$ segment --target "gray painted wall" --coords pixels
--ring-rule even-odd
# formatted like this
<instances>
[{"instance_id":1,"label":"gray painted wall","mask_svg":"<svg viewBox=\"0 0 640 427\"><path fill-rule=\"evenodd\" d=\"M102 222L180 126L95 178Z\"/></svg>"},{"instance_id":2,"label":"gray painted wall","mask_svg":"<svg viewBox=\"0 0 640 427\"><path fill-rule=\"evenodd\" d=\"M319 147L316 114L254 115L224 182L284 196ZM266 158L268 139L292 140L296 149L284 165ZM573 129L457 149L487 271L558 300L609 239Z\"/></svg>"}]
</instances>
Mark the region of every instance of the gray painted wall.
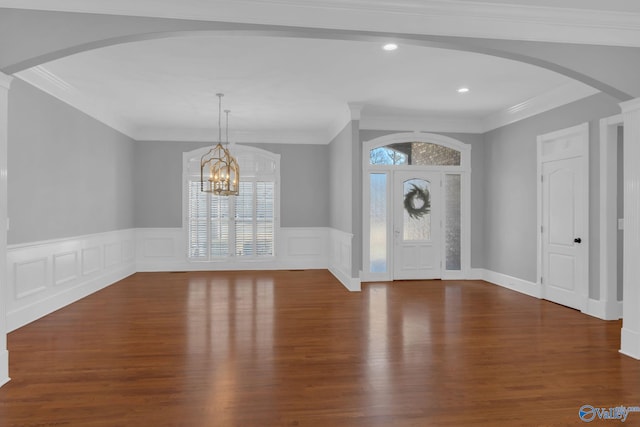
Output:
<instances>
[{"instance_id":1,"label":"gray painted wall","mask_svg":"<svg viewBox=\"0 0 640 427\"><path fill-rule=\"evenodd\" d=\"M190 142L139 141L134 144L134 155L135 226L140 228L163 227L182 227L182 158L184 152L211 145L211 143ZM329 225L329 189L326 182L328 168L329 151L327 145L255 144L250 145L281 155L281 227L325 227Z\"/></svg>"},{"instance_id":2,"label":"gray painted wall","mask_svg":"<svg viewBox=\"0 0 640 427\"><path fill-rule=\"evenodd\" d=\"M281 227L328 227L330 223L330 204L329 187L327 183L327 176L329 169L329 147L325 145L301 145L260 143L250 145L281 155Z\"/></svg>"},{"instance_id":3,"label":"gray painted wall","mask_svg":"<svg viewBox=\"0 0 640 427\"><path fill-rule=\"evenodd\" d=\"M536 283L537 265L537 217L536 136L590 121L590 201L589 205L590 263L590 297L599 298L599 187L598 183L599 165L599 119L620 113L620 109L612 98L603 94L598 94L484 134L485 149L484 180L485 195L484 238L485 268Z\"/></svg>"},{"instance_id":4,"label":"gray painted wall","mask_svg":"<svg viewBox=\"0 0 640 427\"><path fill-rule=\"evenodd\" d=\"M133 164L133 141L129 138L62 102L15 78L9 91L8 134L8 210L11 228L8 233L8 244L15 244L132 228L134 224L132 174Z\"/></svg>"},{"instance_id":5,"label":"gray painted wall","mask_svg":"<svg viewBox=\"0 0 640 427\"><path fill-rule=\"evenodd\" d=\"M450 137L471 145L471 216L470 234L471 254L471 268L484 268L484 248L483 244L484 234L484 166L484 162L483 135L477 134L432 132L442 135ZM383 136L390 134L402 132L407 132L402 130L397 131L360 130L360 139L361 143Z\"/></svg>"}]
</instances>

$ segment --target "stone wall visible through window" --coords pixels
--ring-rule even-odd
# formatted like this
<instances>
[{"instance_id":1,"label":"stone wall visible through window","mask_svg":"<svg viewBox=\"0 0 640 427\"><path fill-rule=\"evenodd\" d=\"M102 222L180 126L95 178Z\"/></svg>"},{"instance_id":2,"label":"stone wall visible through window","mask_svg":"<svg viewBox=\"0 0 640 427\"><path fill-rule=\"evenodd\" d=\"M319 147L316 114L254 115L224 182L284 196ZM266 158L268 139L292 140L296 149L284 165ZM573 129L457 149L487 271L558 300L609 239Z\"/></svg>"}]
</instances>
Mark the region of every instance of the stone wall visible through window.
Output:
<instances>
[{"instance_id":1,"label":"stone wall visible through window","mask_svg":"<svg viewBox=\"0 0 640 427\"><path fill-rule=\"evenodd\" d=\"M405 165L428 166L459 166L461 162L461 155L459 151L448 147L436 144L423 142L406 142L402 143L395 143L382 147L375 148L370 151L370 164L375 165Z\"/></svg>"}]
</instances>

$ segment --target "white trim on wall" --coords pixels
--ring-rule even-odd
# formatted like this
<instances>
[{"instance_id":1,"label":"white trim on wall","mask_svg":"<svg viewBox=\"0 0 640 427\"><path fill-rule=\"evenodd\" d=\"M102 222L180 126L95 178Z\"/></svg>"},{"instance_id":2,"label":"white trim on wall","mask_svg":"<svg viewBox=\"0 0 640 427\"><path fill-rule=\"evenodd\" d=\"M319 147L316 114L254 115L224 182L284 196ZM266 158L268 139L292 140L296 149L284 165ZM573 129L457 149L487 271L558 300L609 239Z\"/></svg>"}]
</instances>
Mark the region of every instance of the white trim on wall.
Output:
<instances>
[{"instance_id":1,"label":"white trim on wall","mask_svg":"<svg viewBox=\"0 0 640 427\"><path fill-rule=\"evenodd\" d=\"M631 9L596 9L585 7L554 7L539 5L484 1L480 2L429 0L399 2L390 0L310 0L303 2L275 0L218 1L211 5L207 2L137 2L114 0L110 2L61 0L2 0L3 7L14 8L167 18L278 25L317 28L340 28L375 32L427 34L432 35L591 44L622 46L640 46L640 29L638 13Z\"/></svg>"},{"instance_id":2,"label":"white trim on wall","mask_svg":"<svg viewBox=\"0 0 640 427\"><path fill-rule=\"evenodd\" d=\"M547 92L541 94L515 105L485 117L482 124L483 128L480 133L484 133L534 116L540 114L598 93L599 90L578 82L573 81Z\"/></svg>"},{"instance_id":3,"label":"white trim on wall","mask_svg":"<svg viewBox=\"0 0 640 427\"><path fill-rule=\"evenodd\" d=\"M618 277L617 270L618 249L617 244L618 237L617 226L617 204L618 200L617 187L617 174L619 165L617 163L617 128L623 124L623 115L617 115L600 120L600 155L599 162L600 174L599 178L600 188L600 279L599 299L601 307L598 309L603 312L603 318L609 320L622 319L622 303L618 301L617 288Z\"/></svg>"},{"instance_id":4,"label":"white trim on wall","mask_svg":"<svg viewBox=\"0 0 640 427\"><path fill-rule=\"evenodd\" d=\"M18 245L9 246L7 255L8 273L8 290L5 294L8 300L7 321L8 331L14 330L114 283L136 272L135 257L135 233L133 229L122 230Z\"/></svg>"},{"instance_id":5,"label":"white trim on wall","mask_svg":"<svg viewBox=\"0 0 640 427\"><path fill-rule=\"evenodd\" d=\"M503 287L539 299L543 299L543 293L540 285L537 283L511 276L485 269L473 268L469 280L483 280L489 283ZM588 299L586 309L582 313L604 320L611 320L608 316L607 308L602 300ZM616 310L622 311L622 302L617 302L617 306Z\"/></svg>"},{"instance_id":6,"label":"white trim on wall","mask_svg":"<svg viewBox=\"0 0 640 427\"><path fill-rule=\"evenodd\" d=\"M134 127L114 110L104 106L99 100L91 99L80 90L52 72L43 65L38 66L22 71L16 74L18 78L39 89L57 99L82 112L117 131L133 139L134 131Z\"/></svg>"},{"instance_id":7,"label":"white trim on wall","mask_svg":"<svg viewBox=\"0 0 640 427\"><path fill-rule=\"evenodd\" d=\"M335 120L324 129L297 131L275 131L266 129L250 131L235 131L231 137L237 143L329 144L342 129L352 120L360 120L360 129L395 131L399 129L409 129L415 131L474 133L484 133L553 109L598 93L597 89L578 82L570 82L566 84L484 117L460 119L450 117L432 116L391 115L379 116L366 114L366 104L349 104L336 113ZM110 127L137 141L187 141L210 142L212 130L207 128L165 128L136 126L114 112L87 97L79 90L55 74L44 65L37 66L17 73L17 77L90 116Z\"/></svg>"},{"instance_id":8,"label":"white trim on wall","mask_svg":"<svg viewBox=\"0 0 640 427\"><path fill-rule=\"evenodd\" d=\"M638 159L640 159L640 97L620 104L624 122L624 163L623 167L624 183L624 227L623 304L623 321L621 335L621 347L620 352L636 359L640 359L640 308L640 284L637 280L640 276L640 264L638 260L640 256L640 170L637 166Z\"/></svg>"},{"instance_id":9,"label":"white trim on wall","mask_svg":"<svg viewBox=\"0 0 640 427\"><path fill-rule=\"evenodd\" d=\"M330 253L328 268L331 273L350 291L361 291L361 282L359 277L352 277L351 271L352 265L352 246L353 234L344 232L333 228L329 229Z\"/></svg>"},{"instance_id":10,"label":"white trim on wall","mask_svg":"<svg viewBox=\"0 0 640 427\"><path fill-rule=\"evenodd\" d=\"M515 277L489 270L483 269L482 279L490 283L509 289L531 296L537 298L542 298L542 293L539 284Z\"/></svg>"},{"instance_id":11,"label":"white trim on wall","mask_svg":"<svg viewBox=\"0 0 640 427\"><path fill-rule=\"evenodd\" d=\"M9 381L8 363L9 357L6 342L7 325L6 320L7 305L6 298L8 294L7 253L7 234L8 226L7 195L8 163L7 164L8 144L8 101L9 89L13 78L0 72L0 386Z\"/></svg>"},{"instance_id":12,"label":"white trim on wall","mask_svg":"<svg viewBox=\"0 0 640 427\"><path fill-rule=\"evenodd\" d=\"M326 269L329 263L329 229L324 227L281 227L276 244L276 256L248 259L237 259L233 257L222 258L218 261L190 261L187 257L186 232L181 228L138 228L135 233L137 271L144 272L177 271L218 271L241 270L284 270L307 269Z\"/></svg>"}]
</instances>

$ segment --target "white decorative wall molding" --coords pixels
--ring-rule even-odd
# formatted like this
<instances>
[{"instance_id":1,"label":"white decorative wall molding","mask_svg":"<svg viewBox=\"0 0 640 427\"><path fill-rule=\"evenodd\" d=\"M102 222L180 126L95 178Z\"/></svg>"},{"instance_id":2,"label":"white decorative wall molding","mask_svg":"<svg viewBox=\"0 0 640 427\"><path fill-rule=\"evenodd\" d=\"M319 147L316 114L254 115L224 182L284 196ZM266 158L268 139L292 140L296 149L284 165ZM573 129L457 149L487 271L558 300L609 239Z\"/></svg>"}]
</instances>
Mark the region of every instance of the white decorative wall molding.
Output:
<instances>
[{"instance_id":1,"label":"white decorative wall molding","mask_svg":"<svg viewBox=\"0 0 640 427\"><path fill-rule=\"evenodd\" d=\"M10 381L9 375L8 374L9 352L6 350L0 350L0 371L2 371L2 375L0 377L0 387Z\"/></svg>"},{"instance_id":2,"label":"white decorative wall molding","mask_svg":"<svg viewBox=\"0 0 640 427\"><path fill-rule=\"evenodd\" d=\"M230 138L236 143L268 143L291 144L327 144L331 141L327 139L328 131L321 129L310 131L261 129L263 130L230 131ZM127 135L137 141L177 141L204 142L211 143L211 135L216 132L214 128L170 128L148 127L136 127Z\"/></svg>"},{"instance_id":3,"label":"white decorative wall molding","mask_svg":"<svg viewBox=\"0 0 640 427\"><path fill-rule=\"evenodd\" d=\"M499 286L519 292L536 298L542 298L540 286L534 282L529 281L493 271L484 269L483 276L483 280Z\"/></svg>"},{"instance_id":4,"label":"white decorative wall molding","mask_svg":"<svg viewBox=\"0 0 640 427\"><path fill-rule=\"evenodd\" d=\"M470 268L469 273L467 280L485 280L484 278L485 274L485 270L481 268Z\"/></svg>"},{"instance_id":5,"label":"white decorative wall molding","mask_svg":"<svg viewBox=\"0 0 640 427\"><path fill-rule=\"evenodd\" d=\"M326 269L328 265L328 229L324 227L281 227L276 240L276 255L272 257L259 258L255 259L228 258L207 262L187 260L187 253L186 232L181 228L140 228L136 230L136 261L137 271L199 271L210 270L214 271L233 270L278 270L301 269Z\"/></svg>"},{"instance_id":6,"label":"white decorative wall molding","mask_svg":"<svg viewBox=\"0 0 640 427\"><path fill-rule=\"evenodd\" d=\"M425 116L390 116L368 115L365 110L361 117L360 124L360 129L389 131L408 130L418 132L448 132L471 133L483 133L485 127L482 119L470 118L459 119L453 118Z\"/></svg>"},{"instance_id":7,"label":"white decorative wall molding","mask_svg":"<svg viewBox=\"0 0 640 427\"><path fill-rule=\"evenodd\" d=\"M10 88L11 82L13 81L13 77L0 72L0 88L5 89L3 90L8 91Z\"/></svg>"},{"instance_id":8,"label":"white decorative wall molding","mask_svg":"<svg viewBox=\"0 0 640 427\"><path fill-rule=\"evenodd\" d=\"M277 247L277 255L279 259L279 264L287 269L298 269L302 268L313 269L326 269L329 263L329 229L324 227L314 227L306 228L298 227L294 228L284 227L280 227L280 243Z\"/></svg>"},{"instance_id":9,"label":"white decorative wall molding","mask_svg":"<svg viewBox=\"0 0 640 427\"><path fill-rule=\"evenodd\" d=\"M624 196L623 285L623 325L621 335L621 352L636 359L640 359L640 296L640 284L637 280L640 276L640 264L638 260L640 256L640 170L637 166L640 161L640 98L621 103L624 125L624 156L623 160L624 188Z\"/></svg>"},{"instance_id":10,"label":"white decorative wall molding","mask_svg":"<svg viewBox=\"0 0 640 427\"><path fill-rule=\"evenodd\" d=\"M180 2L133 2L125 0L113 0L108 3L98 1L46 0L2 0L3 7L14 8L154 17L291 26L317 28L346 29L400 34L407 33L555 42L631 46L640 46L640 20L637 9L628 2L625 6L593 7L593 2L583 7L554 7L546 5L483 1L437 0L409 0L400 2L391 0L309 0L302 2L291 0L246 0L242 2L227 1L206 2L191 0Z\"/></svg>"},{"instance_id":11,"label":"white decorative wall molding","mask_svg":"<svg viewBox=\"0 0 640 427\"><path fill-rule=\"evenodd\" d=\"M618 254L618 178L618 168L623 166L618 164L617 154L618 150L618 127L622 125L623 119L621 115L600 119L599 173L600 199L600 272L599 280L600 284L599 292L601 308L597 312L596 316L606 320L618 319L622 317L622 303L618 301L617 288L619 278L617 265L618 259L623 254Z\"/></svg>"},{"instance_id":12,"label":"white decorative wall molding","mask_svg":"<svg viewBox=\"0 0 640 427\"><path fill-rule=\"evenodd\" d=\"M135 233L133 229L102 233L9 246L7 253L8 272L7 313L7 329L11 331L16 329L135 273L135 261L132 250L134 243Z\"/></svg>"},{"instance_id":13,"label":"white decorative wall molding","mask_svg":"<svg viewBox=\"0 0 640 427\"><path fill-rule=\"evenodd\" d=\"M330 143L341 130L352 120L360 120L360 129L389 131L406 130L421 132L435 132L482 133L522 120L600 92L598 90L578 82L570 82L560 87L517 104L483 118L460 118L406 115L367 115L366 104L350 103L336 113L335 120L325 128L312 131L281 130L277 131L266 129L247 131L236 131L231 133L231 139L237 143L324 144ZM209 142L214 129L206 128L167 128L135 126L95 100L90 100L76 88L43 66L43 64L15 74L22 80L77 109L136 141L184 141ZM4 84L0 75L0 86Z\"/></svg>"},{"instance_id":14,"label":"white decorative wall molding","mask_svg":"<svg viewBox=\"0 0 640 427\"><path fill-rule=\"evenodd\" d=\"M621 333L621 346L620 353L624 354L632 358L640 360L640 333L634 330L628 329L623 326Z\"/></svg>"},{"instance_id":15,"label":"white decorative wall molding","mask_svg":"<svg viewBox=\"0 0 640 427\"><path fill-rule=\"evenodd\" d=\"M522 293L536 298L543 299L542 290L538 284L511 276L485 269L473 268L471 270L469 280L481 280ZM582 313L604 320L616 320L622 318L622 301L614 301L612 302L592 299L588 299L586 310Z\"/></svg>"},{"instance_id":16,"label":"white decorative wall molding","mask_svg":"<svg viewBox=\"0 0 640 427\"><path fill-rule=\"evenodd\" d=\"M6 320L8 288L7 255L7 234L8 226L7 195L7 175L8 131L8 98L10 85L13 78L0 72L0 386L9 381L8 362L8 353L6 343L6 339L7 325Z\"/></svg>"},{"instance_id":17,"label":"white decorative wall molding","mask_svg":"<svg viewBox=\"0 0 640 427\"><path fill-rule=\"evenodd\" d=\"M587 308L584 313L603 320L617 320L622 318L622 301L613 301L597 300L589 298L587 302Z\"/></svg>"},{"instance_id":18,"label":"white decorative wall molding","mask_svg":"<svg viewBox=\"0 0 640 427\"><path fill-rule=\"evenodd\" d=\"M361 282L359 277L352 277L351 273L352 259L352 244L353 234L344 232L336 229L330 228L329 233L330 247L328 269L349 291L361 291Z\"/></svg>"},{"instance_id":19,"label":"white decorative wall molding","mask_svg":"<svg viewBox=\"0 0 640 427\"><path fill-rule=\"evenodd\" d=\"M47 93L55 98L92 117L102 123L123 134L132 138L134 131L133 127L113 110L105 107L95 99L90 99L78 89L49 70L42 65L34 67L15 74L18 78Z\"/></svg>"},{"instance_id":20,"label":"white decorative wall molding","mask_svg":"<svg viewBox=\"0 0 640 427\"><path fill-rule=\"evenodd\" d=\"M482 129L480 133L484 133L534 116L595 94L600 92L597 89L575 81L566 84L548 92L546 92L515 105L485 117L482 121Z\"/></svg>"}]
</instances>

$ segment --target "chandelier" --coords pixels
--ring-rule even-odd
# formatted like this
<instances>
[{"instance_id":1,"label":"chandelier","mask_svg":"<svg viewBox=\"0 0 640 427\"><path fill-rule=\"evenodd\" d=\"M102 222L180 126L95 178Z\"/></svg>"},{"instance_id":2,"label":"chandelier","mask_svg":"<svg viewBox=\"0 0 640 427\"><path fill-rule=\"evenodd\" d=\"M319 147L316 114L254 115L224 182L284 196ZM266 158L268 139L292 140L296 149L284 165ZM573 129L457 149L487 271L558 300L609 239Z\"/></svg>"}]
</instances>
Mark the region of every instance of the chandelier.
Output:
<instances>
[{"instance_id":1,"label":"chandelier","mask_svg":"<svg viewBox=\"0 0 640 427\"><path fill-rule=\"evenodd\" d=\"M216 94L219 100L218 125L219 136L217 145L207 152L201 159L201 191L223 196L235 195L239 195L239 166L237 160L229 153L228 128L228 110L224 110L227 115L227 135L226 148L222 144L222 128L221 124L222 102L223 93Z\"/></svg>"}]
</instances>

